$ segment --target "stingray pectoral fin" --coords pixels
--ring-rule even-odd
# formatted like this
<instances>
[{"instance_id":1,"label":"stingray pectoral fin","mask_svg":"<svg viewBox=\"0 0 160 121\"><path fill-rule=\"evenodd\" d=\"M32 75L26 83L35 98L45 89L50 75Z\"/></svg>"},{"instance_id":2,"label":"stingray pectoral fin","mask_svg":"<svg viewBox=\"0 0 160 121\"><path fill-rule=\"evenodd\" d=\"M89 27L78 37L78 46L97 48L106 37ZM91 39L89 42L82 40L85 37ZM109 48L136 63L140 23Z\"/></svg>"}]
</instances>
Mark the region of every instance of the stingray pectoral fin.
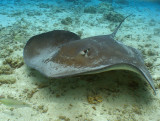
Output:
<instances>
[{"instance_id":1,"label":"stingray pectoral fin","mask_svg":"<svg viewBox=\"0 0 160 121\"><path fill-rule=\"evenodd\" d=\"M86 74L94 74L108 71L117 70L127 70L138 74L142 79L147 81L149 83L153 90L155 94L156 94L156 93L153 81L151 76L147 69L145 68L140 69L135 66L128 64L116 64L112 65L99 69L85 73Z\"/></svg>"},{"instance_id":2,"label":"stingray pectoral fin","mask_svg":"<svg viewBox=\"0 0 160 121\"><path fill-rule=\"evenodd\" d=\"M68 43L72 41L76 41L80 39L80 37L76 34L72 32L63 30L56 30L52 31L44 33L37 35L34 36L29 39L26 44L24 48L23 54L25 63L29 66L33 68L37 67L37 65L33 64L33 59L35 58L43 60L46 60L46 58L50 58L45 55L51 56L51 54L54 55L55 51L57 51L57 47L58 48L64 44ZM42 63L41 63L37 60L39 64L44 64Z\"/></svg>"},{"instance_id":3,"label":"stingray pectoral fin","mask_svg":"<svg viewBox=\"0 0 160 121\"><path fill-rule=\"evenodd\" d=\"M156 93L156 92L154 84L151 76L147 69L143 68L139 70L141 71L139 72L143 73L140 75L144 75L142 77L148 82L154 91L155 95Z\"/></svg>"}]
</instances>

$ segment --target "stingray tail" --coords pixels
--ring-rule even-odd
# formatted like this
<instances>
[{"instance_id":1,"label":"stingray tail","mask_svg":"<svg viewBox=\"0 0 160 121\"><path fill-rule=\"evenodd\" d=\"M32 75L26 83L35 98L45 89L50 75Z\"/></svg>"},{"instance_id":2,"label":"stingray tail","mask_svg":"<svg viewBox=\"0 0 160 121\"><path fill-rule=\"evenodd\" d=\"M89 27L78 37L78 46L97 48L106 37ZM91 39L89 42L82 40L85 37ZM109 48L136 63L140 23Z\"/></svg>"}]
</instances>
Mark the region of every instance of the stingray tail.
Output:
<instances>
[{"instance_id":1,"label":"stingray tail","mask_svg":"<svg viewBox=\"0 0 160 121\"><path fill-rule=\"evenodd\" d=\"M109 35L113 38L114 38L117 32L121 25L125 20L127 18L133 14L131 14L129 15L123 19L116 29L114 31L112 34Z\"/></svg>"}]
</instances>

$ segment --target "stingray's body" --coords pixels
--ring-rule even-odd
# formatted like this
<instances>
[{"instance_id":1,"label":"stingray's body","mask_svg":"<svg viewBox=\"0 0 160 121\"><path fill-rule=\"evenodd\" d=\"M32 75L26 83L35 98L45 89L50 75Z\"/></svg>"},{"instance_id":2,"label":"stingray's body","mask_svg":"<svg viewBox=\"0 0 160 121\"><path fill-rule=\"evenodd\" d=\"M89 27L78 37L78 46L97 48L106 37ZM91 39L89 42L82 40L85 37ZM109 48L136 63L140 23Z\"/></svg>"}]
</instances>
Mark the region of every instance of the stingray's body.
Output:
<instances>
[{"instance_id":1,"label":"stingray's body","mask_svg":"<svg viewBox=\"0 0 160 121\"><path fill-rule=\"evenodd\" d=\"M152 78L144 64L141 54L135 49L131 47L124 45L118 41L114 40L114 37L122 22L113 33L109 35L105 35L95 36L87 38L82 39L77 35L71 32L62 30L57 30L45 33L32 37L27 43L24 49L24 60L27 65L39 71L43 74L48 77L54 77L54 78L70 76L90 74L98 73L106 71L115 70L127 70L132 71L138 74L145 80L150 84L154 91L155 90Z\"/></svg>"}]
</instances>

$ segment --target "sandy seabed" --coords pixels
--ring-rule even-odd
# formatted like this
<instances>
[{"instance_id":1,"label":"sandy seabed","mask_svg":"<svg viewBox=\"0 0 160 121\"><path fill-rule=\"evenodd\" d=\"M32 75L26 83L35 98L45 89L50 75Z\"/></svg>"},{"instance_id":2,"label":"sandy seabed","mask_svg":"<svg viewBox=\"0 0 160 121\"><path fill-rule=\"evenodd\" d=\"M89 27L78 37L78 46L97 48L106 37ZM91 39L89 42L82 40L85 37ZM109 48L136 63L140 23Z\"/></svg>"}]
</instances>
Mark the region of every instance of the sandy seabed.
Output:
<instances>
[{"instance_id":1,"label":"sandy seabed","mask_svg":"<svg viewBox=\"0 0 160 121\"><path fill-rule=\"evenodd\" d=\"M29 2L31 3L7 4L1 4L0 9L0 91L0 96L7 98L11 97L31 105L30 107L15 108L0 104L0 121L79 121L160 121L160 42L160 8L155 6L150 8L144 5L140 6L133 6L119 4L115 4L114 11L115 11L124 16L133 13L131 17L127 18L116 35L116 40L140 50L143 55L145 63L154 80L157 95L154 95L152 90L148 84L139 78L136 74L126 71L112 71L99 74L66 78L60 79L49 79L45 77L38 72L28 67L23 61L23 49L28 39L34 35L53 30L62 29L71 31L79 35L83 38L98 35L110 34L120 22L116 22L110 21L104 18L104 13L91 11L84 12L83 4L79 4L75 7L70 3L67 8L63 3L49 3ZM113 11L112 9L105 8L106 12ZM101 8L96 7L96 11ZM68 16L69 20L65 21Z\"/></svg>"}]
</instances>

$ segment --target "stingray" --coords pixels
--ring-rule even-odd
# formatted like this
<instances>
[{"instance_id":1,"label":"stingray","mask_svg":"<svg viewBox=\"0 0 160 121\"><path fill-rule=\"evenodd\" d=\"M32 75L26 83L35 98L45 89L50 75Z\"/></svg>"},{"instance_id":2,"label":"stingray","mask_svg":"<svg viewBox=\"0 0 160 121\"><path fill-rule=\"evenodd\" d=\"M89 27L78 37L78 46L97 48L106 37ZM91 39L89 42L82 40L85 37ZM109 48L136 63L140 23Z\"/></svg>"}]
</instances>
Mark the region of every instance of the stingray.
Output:
<instances>
[{"instance_id":1,"label":"stingray","mask_svg":"<svg viewBox=\"0 0 160 121\"><path fill-rule=\"evenodd\" d=\"M114 38L118 30L123 22L128 16L118 25L118 26L112 34L95 36L82 39L76 34L69 31L61 30L55 30L37 35L30 38L26 44L23 54L25 63L30 67L38 71L47 77L56 78L71 76L82 75L93 74L107 71L116 70L126 70L131 71L136 73L143 79L147 81L155 92L154 84L151 76L149 72L145 66L141 53L137 50L129 46L127 46L116 40Z\"/></svg>"}]
</instances>

